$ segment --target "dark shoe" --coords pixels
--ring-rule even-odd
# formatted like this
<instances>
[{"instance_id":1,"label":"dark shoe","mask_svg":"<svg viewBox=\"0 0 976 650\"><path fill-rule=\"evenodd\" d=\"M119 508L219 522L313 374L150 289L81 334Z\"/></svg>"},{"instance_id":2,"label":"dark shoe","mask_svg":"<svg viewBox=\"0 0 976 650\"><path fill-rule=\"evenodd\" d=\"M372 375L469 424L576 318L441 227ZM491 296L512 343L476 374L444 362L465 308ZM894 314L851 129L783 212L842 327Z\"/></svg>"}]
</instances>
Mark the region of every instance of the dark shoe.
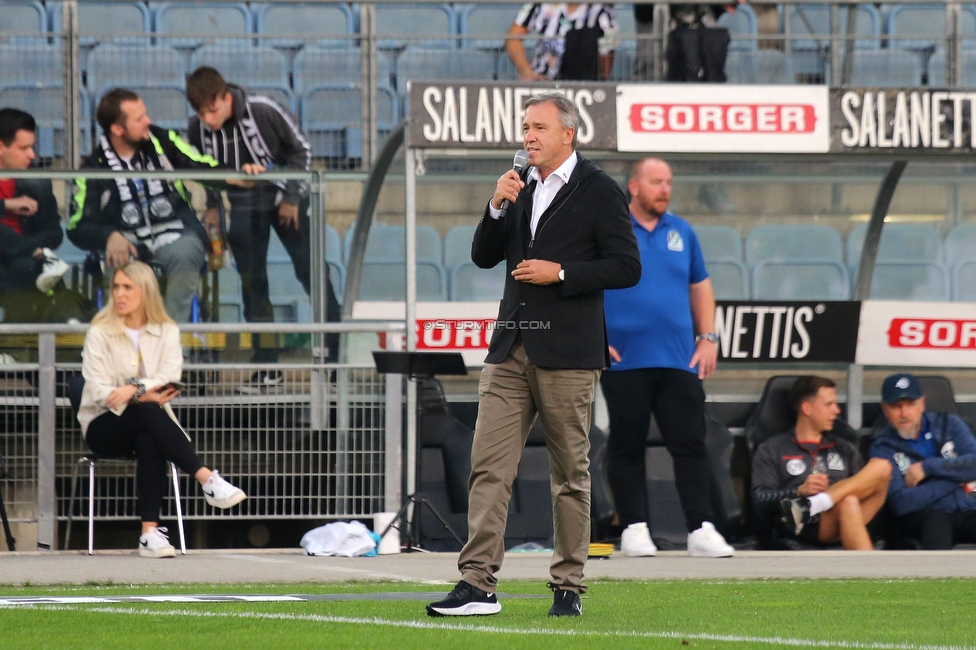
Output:
<instances>
[{"instance_id":1,"label":"dark shoe","mask_svg":"<svg viewBox=\"0 0 976 650\"><path fill-rule=\"evenodd\" d=\"M466 582L461 579L445 599L426 605L426 612L431 617L447 616L493 615L501 611L501 606L497 601L496 594L486 592Z\"/></svg>"},{"instance_id":2,"label":"dark shoe","mask_svg":"<svg viewBox=\"0 0 976 650\"><path fill-rule=\"evenodd\" d=\"M805 526L811 520L810 509L810 501L806 498L798 498L796 499L788 499L780 501L780 508L783 515L782 520L788 529L792 529L795 535L799 535Z\"/></svg>"},{"instance_id":3,"label":"dark shoe","mask_svg":"<svg viewBox=\"0 0 976 650\"><path fill-rule=\"evenodd\" d=\"M284 387L284 379L283 375L280 371L274 370L267 371L263 370L254 373L248 382L241 384L238 388L238 393L248 395L258 395L279 390Z\"/></svg>"},{"instance_id":4,"label":"dark shoe","mask_svg":"<svg viewBox=\"0 0 976 650\"><path fill-rule=\"evenodd\" d=\"M569 590L561 589L549 582L549 586L554 592L554 599L553 604L548 613L548 617L560 617L564 616L577 617L582 615L581 601L578 594Z\"/></svg>"}]
</instances>

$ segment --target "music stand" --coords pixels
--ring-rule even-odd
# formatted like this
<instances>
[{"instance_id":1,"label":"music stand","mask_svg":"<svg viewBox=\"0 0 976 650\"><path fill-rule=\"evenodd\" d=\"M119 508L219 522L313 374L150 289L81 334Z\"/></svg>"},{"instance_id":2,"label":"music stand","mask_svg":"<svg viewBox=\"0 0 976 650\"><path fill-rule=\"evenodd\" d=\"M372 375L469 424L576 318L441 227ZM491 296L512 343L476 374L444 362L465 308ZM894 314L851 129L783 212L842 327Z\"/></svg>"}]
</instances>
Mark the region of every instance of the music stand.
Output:
<instances>
[{"instance_id":1,"label":"music stand","mask_svg":"<svg viewBox=\"0 0 976 650\"><path fill-rule=\"evenodd\" d=\"M378 374L404 374L412 381L427 379L432 380L437 375L467 375L467 370L461 353L384 351L372 351ZM403 504L389 524L380 535L381 539L394 527L405 537L407 551L423 550L420 546L418 509L414 510L412 521L407 515L410 505L425 506L433 514L461 547L465 544L444 517L436 508L425 494L418 490L405 497ZM420 454L419 450L415 461L419 468ZM402 519L405 525L401 528L396 525ZM419 480L419 469L416 473ZM417 418L417 412L412 415Z\"/></svg>"}]
</instances>

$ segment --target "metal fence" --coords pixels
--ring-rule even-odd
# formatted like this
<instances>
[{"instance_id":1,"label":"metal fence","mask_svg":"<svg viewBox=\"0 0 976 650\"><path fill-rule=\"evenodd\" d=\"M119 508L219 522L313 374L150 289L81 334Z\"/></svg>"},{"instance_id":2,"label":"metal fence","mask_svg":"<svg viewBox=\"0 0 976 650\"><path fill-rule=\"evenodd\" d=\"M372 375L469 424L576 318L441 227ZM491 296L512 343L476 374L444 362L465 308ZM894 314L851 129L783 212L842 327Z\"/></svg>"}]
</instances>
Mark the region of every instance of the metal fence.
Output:
<instances>
[{"instance_id":1,"label":"metal fence","mask_svg":"<svg viewBox=\"0 0 976 650\"><path fill-rule=\"evenodd\" d=\"M27 108L41 120L40 151L46 159L71 167L88 151L98 131L93 114L101 95L112 86L129 86L142 94L156 123L183 131L191 110L185 99L185 76L199 65L213 65L231 81L272 97L294 113L310 137L317 165L332 169L368 169L386 135L406 114L406 88L408 79L518 80L518 74L505 49L506 33L519 9L519 3L457 4L376 2L355 4L274 2L248 5L218 1L193 5L182 3L95 2L68 0L4 7L5 21L0 21L0 104ZM726 69L731 83L826 83L832 85L972 85L976 77L976 10L970 5L948 2L899 3L846 5L832 2L766 2L758 0L719 17L718 25L729 29L732 38ZM651 23L637 23L632 4L613 5L620 25L610 79L617 81L661 81L666 73L665 53L670 25L669 4L658 3ZM530 61L538 37L530 34L523 39Z\"/></svg>"},{"instance_id":2,"label":"metal fence","mask_svg":"<svg viewBox=\"0 0 976 650\"><path fill-rule=\"evenodd\" d=\"M173 405L201 460L244 489L250 498L229 512L208 507L192 477L180 475L184 517L191 519L318 519L368 517L374 512L399 507L401 394L399 377L379 377L372 367L314 362L282 363L268 365L194 362L184 364L185 390ZM57 544L57 523L67 519L73 469L79 458L88 452L67 397L67 378L80 372L80 363L54 360L77 355L85 326L35 326L1 325L0 338L8 344L11 337L35 338L39 362L0 365L0 453L6 461L6 478L0 481L0 488L12 522L37 524L38 546L52 548ZM96 520L137 519L133 463L100 467L96 475ZM213 337L272 331L319 336L325 331L402 333L400 322L319 325L197 325L193 335L184 327L184 338L205 335ZM240 394L239 388L255 371L274 368L285 375L282 387L255 395ZM87 517L87 481L81 481L73 517ZM171 494L164 505L164 517L176 516Z\"/></svg>"}]
</instances>

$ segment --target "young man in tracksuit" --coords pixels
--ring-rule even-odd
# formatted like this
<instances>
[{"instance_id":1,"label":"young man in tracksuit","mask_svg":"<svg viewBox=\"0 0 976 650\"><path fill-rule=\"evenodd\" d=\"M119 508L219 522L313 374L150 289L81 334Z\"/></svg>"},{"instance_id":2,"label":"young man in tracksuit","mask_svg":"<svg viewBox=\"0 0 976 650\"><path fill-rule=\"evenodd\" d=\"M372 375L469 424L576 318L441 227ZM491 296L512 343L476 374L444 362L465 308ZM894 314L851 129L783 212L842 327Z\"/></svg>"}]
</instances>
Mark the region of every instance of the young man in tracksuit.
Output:
<instances>
[{"instance_id":1,"label":"young man in tracksuit","mask_svg":"<svg viewBox=\"0 0 976 650\"><path fill-rule=\"evenodd\" d=\"M925 400L916 376L908 374L895 374L885 379L882 388L882 409L888 422L870 447L870 457L888 460L892 467L887 503L891 516L889 536L897 545L911 538L920 543L924 550L950 549L957 543L976 543L976 441L967 424L954 414L925 412Z\"/></svg>"},{"instance_id":2,"label":"young man in tracksuit","mask_svg":"<svg viewBox=\"0 0 976 650\"><path fill-rule=\"evenodd\" d=\"M154 265L162 270L166 280L165 307L176 322L190 322L193 296L199 286L200 274L210 247L209 239L191 204L189 195L182 182L153 179L119 179L76 179L73 211L67 227L68 238L80 248L103 254L107 269L119 268L134 258ZM81 169L95 169L160 171L178 169L207 169L217 166L216 160L195 150L177 132L153 126L144 103L135 92L117 87L106 93L100 101L96 114L102 133L92 154L83 161Z\"/></svg>"},{"instance_id":3,"label":"young man in tracksuit","mask_svg":"<svg viewBox=\"0 0 976 650\"><path fill-rule=\"evenodd\" d=\"M226 82L217 70L201 66L187 79L187 97L196 114L189 122L189 137L192 144L217 159L222 166L240 169L247 163L259 165L267 169L309 170L311 165L311 144L291 114L272 99L262 95L248 94L240 87ZM251 322L272 322L273 314L269 293L267 266L267 253L271 227L276 232L294 264L295 274L306 292L310 294L309 186L306 181L293 181L259 184L252 189L227 191L231 206L228 240L241 281L245 321ZM252 378L251 386L242 388L246 393L279 385L284 381L279 371L261 371ZM257 346L253 362L272 363L277 361L277 349ZM330 321L339 319L339 308L330 284L327 280L327 316ZM333 356L337 348L337 337L329 337L328 345ZM209 196L208 207L215 208L219 197ZM211 209L208 218L216 216Z\"/></svg>"}]
</instances>

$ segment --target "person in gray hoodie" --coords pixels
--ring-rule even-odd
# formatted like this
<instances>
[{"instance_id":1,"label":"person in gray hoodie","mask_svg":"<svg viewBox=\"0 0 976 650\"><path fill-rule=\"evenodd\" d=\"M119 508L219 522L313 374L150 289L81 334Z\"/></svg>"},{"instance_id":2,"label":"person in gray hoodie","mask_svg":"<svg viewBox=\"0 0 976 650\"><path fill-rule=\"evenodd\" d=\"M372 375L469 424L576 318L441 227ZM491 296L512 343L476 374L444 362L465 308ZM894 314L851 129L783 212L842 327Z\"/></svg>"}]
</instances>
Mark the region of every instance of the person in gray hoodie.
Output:
<instances>
[{"instance_id":1,"label":"person in gray hoodie","mask_svg":"<svg viewBox=\"0 0 976 650\"><path fill-rule=\"evenodd\" d=\"M882 409L888 422L870 447L870 457L887 459L893 465L887 501L891 516L890 540L898 544L913 539L927 550L951 549L957 543L976 543L976 440L966 423L954 414L925 412L925 399L917 378L910 374L900 373L886 377L882 389Z\"/></svg>"}]
</instances>

